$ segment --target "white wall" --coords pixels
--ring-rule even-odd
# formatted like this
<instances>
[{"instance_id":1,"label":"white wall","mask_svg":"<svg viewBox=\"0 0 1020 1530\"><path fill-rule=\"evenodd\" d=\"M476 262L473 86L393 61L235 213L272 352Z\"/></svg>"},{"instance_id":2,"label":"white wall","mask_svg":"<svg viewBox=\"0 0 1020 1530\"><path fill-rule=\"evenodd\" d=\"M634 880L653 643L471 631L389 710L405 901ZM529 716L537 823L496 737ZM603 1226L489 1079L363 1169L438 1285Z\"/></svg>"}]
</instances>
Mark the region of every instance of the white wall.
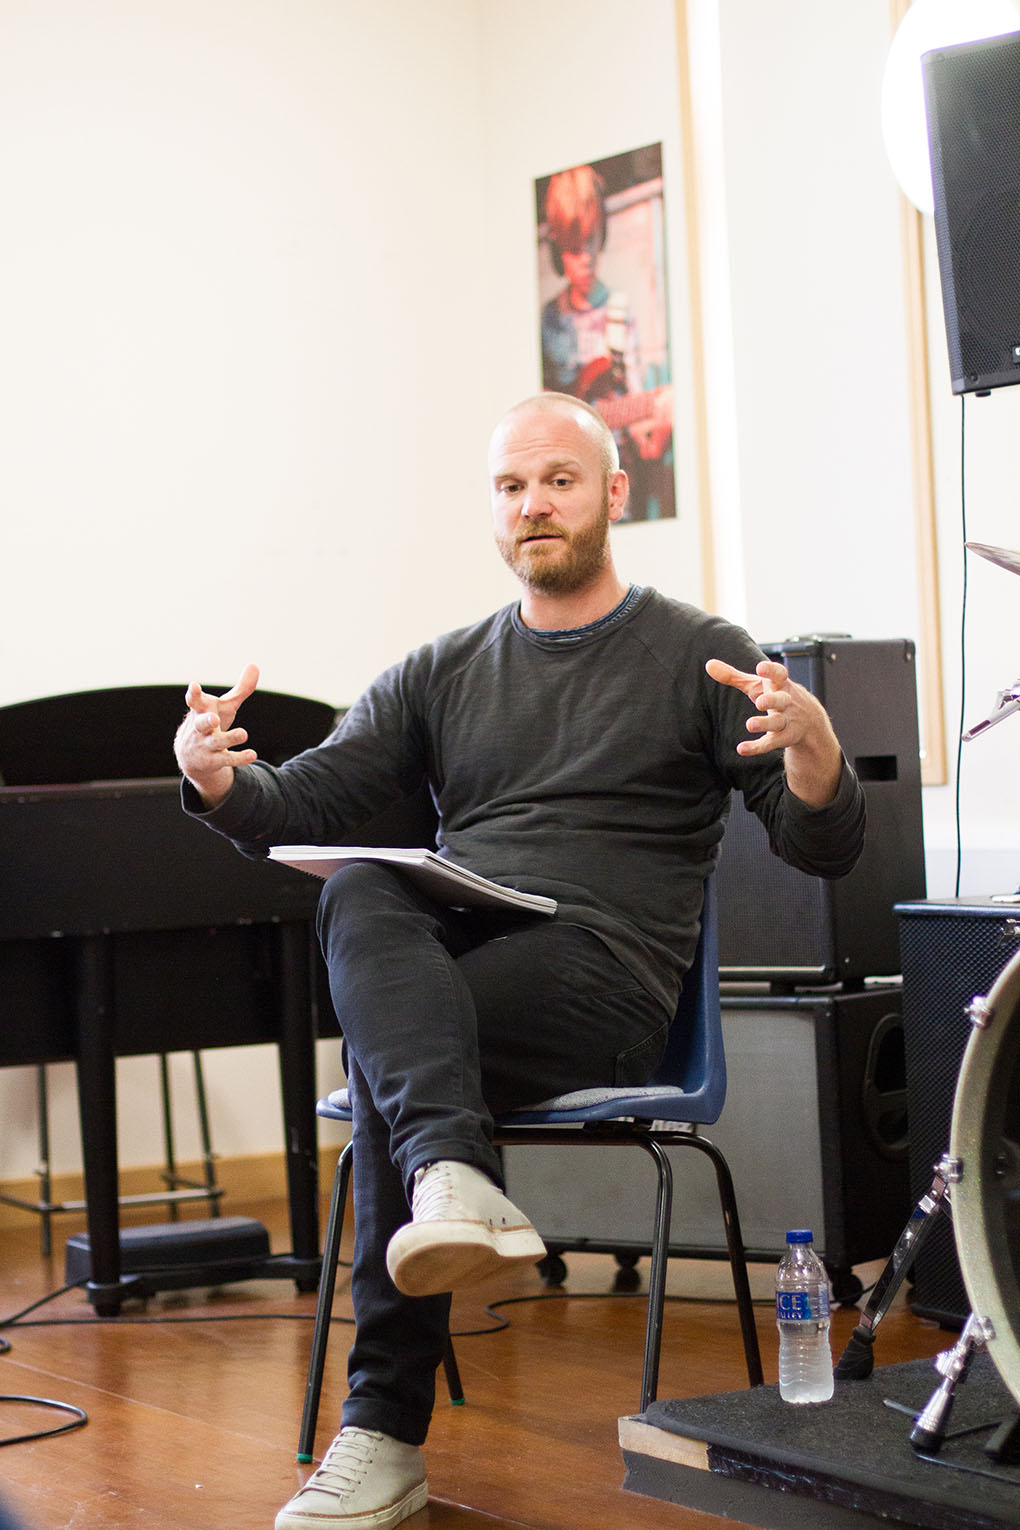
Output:
<instances>
[{"instance_id":1,"label":"white wall","mask_svg":"<svg viewBox=\"0 0 1020 1530\"><path fill-rule=\"evenodd\" d=\"M723 202L729 265L729 308L716 323L723 345L732 334L733 407L728 416L739 487L736 515L743 560L743 620L760 640L822 628L865 637L908 636L921 643L913 521L898 191L880 139L879 95L890 30L886 0L822 7L800 0L761 7L755 0L691 0L699 37L717 27L720 67L719 172L707 193ZM951 395L933 224L927 217L925 250L942 628L941 650L950 780L923 792L929 896L952 896L956 887L956 742L961 700L961 413L967 425L967 530L971 540L1018 546L1015 444L1020 437L1020 389L962 402ZM1013 890L1020 880L1020 814L1009 793L1020 759L1020 724L1009 720L964 748L960 780L963 896ZM1015 615L1020 589L1014 576L972 556L966 646L966 726L988 713L997 691L1020 676ZM729 611L740 602L731 580Z\"/></svg>"},{"instance_id":2,"label":"white wall","mask_svg":"<svg viewBox=\"0 0 1020 1530\"><path fill-rule=\"evenodd\" d=\"M268 687L347 703L371 676L426 636L469 619L508 598L509 583L490 547L483 450L492 415L491 352L477 324L484 282L478 16L473 0L388 0L379 6L312 0L0 0L0 334L0 491L5 539L0 568L0 703L91 686L231 678L252 658ZM226 1154L279 1146L279 1109L269 1053L243 1053L249 1094L237 1097L237 1057L208 1058L217 1150ZM122 1158L129 1164L160 1159L151 1061L121 1065ZM27 1174L35 1164L33 1097L19 1076L0 1078L0 1175ZM68 1068L54 1075L55 1164L77 1163L77 1109Z\"/></svg>"},{"instance_id":3,"label":"white wall","mask_svg":"<svg viewBox=\"0 0 1020 1530\"><path fill-rule=\"evenodd\" d=\"M265 683L341 702L436 623L474 613L479 596L463 570L491 568L480 470L488 404L472 323L482 285L478 194L483 172L475 6L467 0L391 0L374 7L323 0L111 0L83 7L74 0L4 0L0 8L0 176L7 234L0 249L6 542L0 641L0 701L82 686L232 676L249 657L265 665ZM456 431L478 447L454 467L441 398L462 382Z\"/></svg>"},{"instance_id":4,"label":"white wall","mask_svg":"<svg viewBox=\"0 0 1020 1530\"><path fill-rule=\"evenodd\" d=\"M407 646L509 599L510 582L490 549L484 486L484 438L498 411L539 383L532 180L541 173L650 142L663 141L679 457L677 522L618 527L615 548L625 572L685 598L700 599L678 87L672 0L562 0L553 8L536 0L385 0L371 8L340 0L109 0L83 9L72 0L0 0L0 191L8 236L0 244L0 400L6 437L0 470L6 548L0 570L0 702L85 686L232 676L248 658L262 664L265 684L342 702ZM724 609L764 640L821 627L866 636L917 636L897 192L878 140L878 90L889 33L887 0L820 7L809 0L690 0L706 276L710 435ZM1009 804L1020 726L1008 722L968 749L964 779L965 893L1016 883L1018 811ZM950 729L958 710L959 410L948 389L938 292L930 294L944 656ZM1016 389L968 405L970 536L1015 545ZM217 1150L225 1154L275 1150L280 1140L271 1053L258 1049L208 1058ZM972 570L970 721L1013 679L1014 577L984 565ZM158 1160L151 1061L122 1063L122 1159L131 1164ZM12 1069L0 1079L0 1175L27 1174L34 1164L32 1101ZM932 893L951 892L952 785L924 793ZM76 1162L76 1106L68 1070L55 1070L58 1166ZM338 1067L338 1047L322 1044L323 1081Z\"/></svg>"},{"instance_id":5,"label":"white wall","mask_svg":"<svg viewBox=\"0 0 1020 1530\"><path fill-rule=\"evenodd\" d=\"M762 640L825 629L870 638L916 633L905 351L897 189L884 159L877 106L888 28L887 0L856 0L853 5L819 7L804 0L761 6L750 0L724 0L719 6L726 211L729 234L737 434L748 627Z\"/></svg>"}]
</instances>

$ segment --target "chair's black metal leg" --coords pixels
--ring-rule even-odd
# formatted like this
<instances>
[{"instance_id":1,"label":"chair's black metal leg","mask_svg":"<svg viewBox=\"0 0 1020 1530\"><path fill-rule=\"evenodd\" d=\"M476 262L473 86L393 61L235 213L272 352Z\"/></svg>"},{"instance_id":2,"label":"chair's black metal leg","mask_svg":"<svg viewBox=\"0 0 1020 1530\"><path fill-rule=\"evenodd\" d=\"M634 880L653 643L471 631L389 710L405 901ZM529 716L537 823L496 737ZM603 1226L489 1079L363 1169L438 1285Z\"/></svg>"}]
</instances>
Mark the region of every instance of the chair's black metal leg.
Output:
<instances>
[{"instance_id":1,"label":"chair's black metal leg","mask_svg":"<svg viewBox=\"0 0 1020 1530\"><path fill-rule=\"evenodd\" d=\"M752 1298L747 1274L746 1257L742 1238L732 1177L727 1163L719 1149L708 1138L690 1137L689 1141L710 1157L714 1166L722 1211L729 1259L742 1335L749 1386L762 1386L764 1379Z\"/></svg>"},{"instance_id":2,"label":"chair's black metal leg","mask_svg":"<svg viewBox=\"0 0 1020 1530\"><path fill-rule=\"evenodd\" d=\"M672 1171L669 1159L661 1146L650 1137L640 1139L640 1145L654 1158L658 1173L658 1187L649 1279L648 1308L640 1406L642 1413L655 1398L657 1393L672 1205Z\"/></svg>"},{"instance_id":3,"label":"chair's black metal leg","mask_svg":"<svg viewBox=\"0 0 1020 1530\"><path fill-rule=\"evenodd\" d=\"M657 1395L672 1205L672 1177L670 1164L663 1145L650 1135L639 1142L657 1162L659 1181L649 1280L648 1315L640 1408L643 1412ZM762 1364L734 1188L729 1168L720 1150L707 1138L685 1135L678 1141L674 1138L673 1144L696 1147L710 1158L715 1170L749 1382L751 1387L763 1384Z\"/></svg>"},{"instance_id":4,"label":"chair's black metal leg","mask_svg":"<svg viewBox=\"0 0 1020 1530\"><path fill-rule=\"evenodd\" d=\"M341 1152L335 1173L323 1251L316 1311L297 1454L298 1462L308 1463L313 1459L314 1443L332 1306L334 1295L348 1185L351 1171L353 1143L348 1143Z\"/></svg>"},{"instance_id":5,"label":"chair's black metal leg","mask_svg":"<svg viewBox=\"0 0 1020 1530\"><path fill-rule=\"evenodd\" d=\"M455 1406L464 1405L465 1399L452 1339L448 1334L446 1347L443 1358L443 1366L451 1404Z\"/></svg>"}]
</instances>

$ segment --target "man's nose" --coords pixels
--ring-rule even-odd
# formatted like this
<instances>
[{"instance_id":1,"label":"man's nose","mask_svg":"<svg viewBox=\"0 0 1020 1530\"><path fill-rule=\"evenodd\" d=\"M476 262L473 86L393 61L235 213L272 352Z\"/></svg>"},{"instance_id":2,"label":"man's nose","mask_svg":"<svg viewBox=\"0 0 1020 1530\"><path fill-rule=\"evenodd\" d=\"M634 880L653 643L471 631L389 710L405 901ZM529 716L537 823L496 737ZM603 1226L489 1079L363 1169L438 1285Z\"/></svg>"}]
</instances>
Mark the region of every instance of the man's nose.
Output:
<instances>
[{"instance_id":1,"label":"man's nose","mask_svg":"<svg viewBox=\"0 0 1020 1530\"><path fill-rule=\"evenodd\" d=\"M521 506L521 515L527 518L533 518L547 516L552 512L548 497L541 485L526 489Z\"/></svg>"}]
</instances>

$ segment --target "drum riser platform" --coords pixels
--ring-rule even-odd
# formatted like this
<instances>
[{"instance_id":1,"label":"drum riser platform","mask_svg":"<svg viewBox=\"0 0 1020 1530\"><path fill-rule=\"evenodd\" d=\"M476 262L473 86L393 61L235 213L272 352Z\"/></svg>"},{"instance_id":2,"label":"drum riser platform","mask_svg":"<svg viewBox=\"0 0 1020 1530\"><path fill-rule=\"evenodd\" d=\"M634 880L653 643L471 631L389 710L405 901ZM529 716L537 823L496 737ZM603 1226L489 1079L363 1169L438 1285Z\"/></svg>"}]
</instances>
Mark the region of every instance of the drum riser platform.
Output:
<instances>
[{"instance_id":1,"label":"drum riser platform","mask_svg":"<svg viewBox=\"0 0 1020 1530\"><path fill-rule=\"evenodd\" d=\"M775 1386L715 1396L653 1403L642 1415L620 1420L620 1440L626 1466L626 1489L769 1530L870 1530L897 1524L921 1530L1013 1530L1020 1525L1020 1465L997 1464L984 1454L983 1445L1001 1418L1015 1414L1016 1405L986 1353L977 1354L965 1385L959 1387L948 1436L936 1464L917 1455L909 1442L911 1418L884 1405L887 1398L920 1412L940 1381L930 1360L877 1369L867 1381L838 1382L833 1400L825 1405L796 1407L783 1403ZM986 1423L985 1431L957 1436L955 1431Z\"/></svg>"}]
</instances>

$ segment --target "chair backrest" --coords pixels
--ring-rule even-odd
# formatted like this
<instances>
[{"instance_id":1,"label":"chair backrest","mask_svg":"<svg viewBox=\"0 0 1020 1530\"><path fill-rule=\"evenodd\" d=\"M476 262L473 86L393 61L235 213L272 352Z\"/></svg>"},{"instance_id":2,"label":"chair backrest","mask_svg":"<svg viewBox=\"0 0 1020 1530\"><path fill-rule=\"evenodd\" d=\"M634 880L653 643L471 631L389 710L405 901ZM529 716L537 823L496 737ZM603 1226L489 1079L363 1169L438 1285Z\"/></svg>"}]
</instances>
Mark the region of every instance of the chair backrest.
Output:
<instances>
[{"instance_id":1,"label":"chair backrest","mask_svg":"<svg viewBox=\"0 0 1020 1530\"><path fill-rule=\"evenodd\" d=\"M726 1068L722 1032L718 969L718 926L717 895L714 875L710 874L704 885L700 936L692 964L686 975L664 1055L650 1083L679 1088L700 1102L698 1114L689 1118L705 1122L715 1121L722 1109L726 1091Z\"/></svg>"}]
</instances>

